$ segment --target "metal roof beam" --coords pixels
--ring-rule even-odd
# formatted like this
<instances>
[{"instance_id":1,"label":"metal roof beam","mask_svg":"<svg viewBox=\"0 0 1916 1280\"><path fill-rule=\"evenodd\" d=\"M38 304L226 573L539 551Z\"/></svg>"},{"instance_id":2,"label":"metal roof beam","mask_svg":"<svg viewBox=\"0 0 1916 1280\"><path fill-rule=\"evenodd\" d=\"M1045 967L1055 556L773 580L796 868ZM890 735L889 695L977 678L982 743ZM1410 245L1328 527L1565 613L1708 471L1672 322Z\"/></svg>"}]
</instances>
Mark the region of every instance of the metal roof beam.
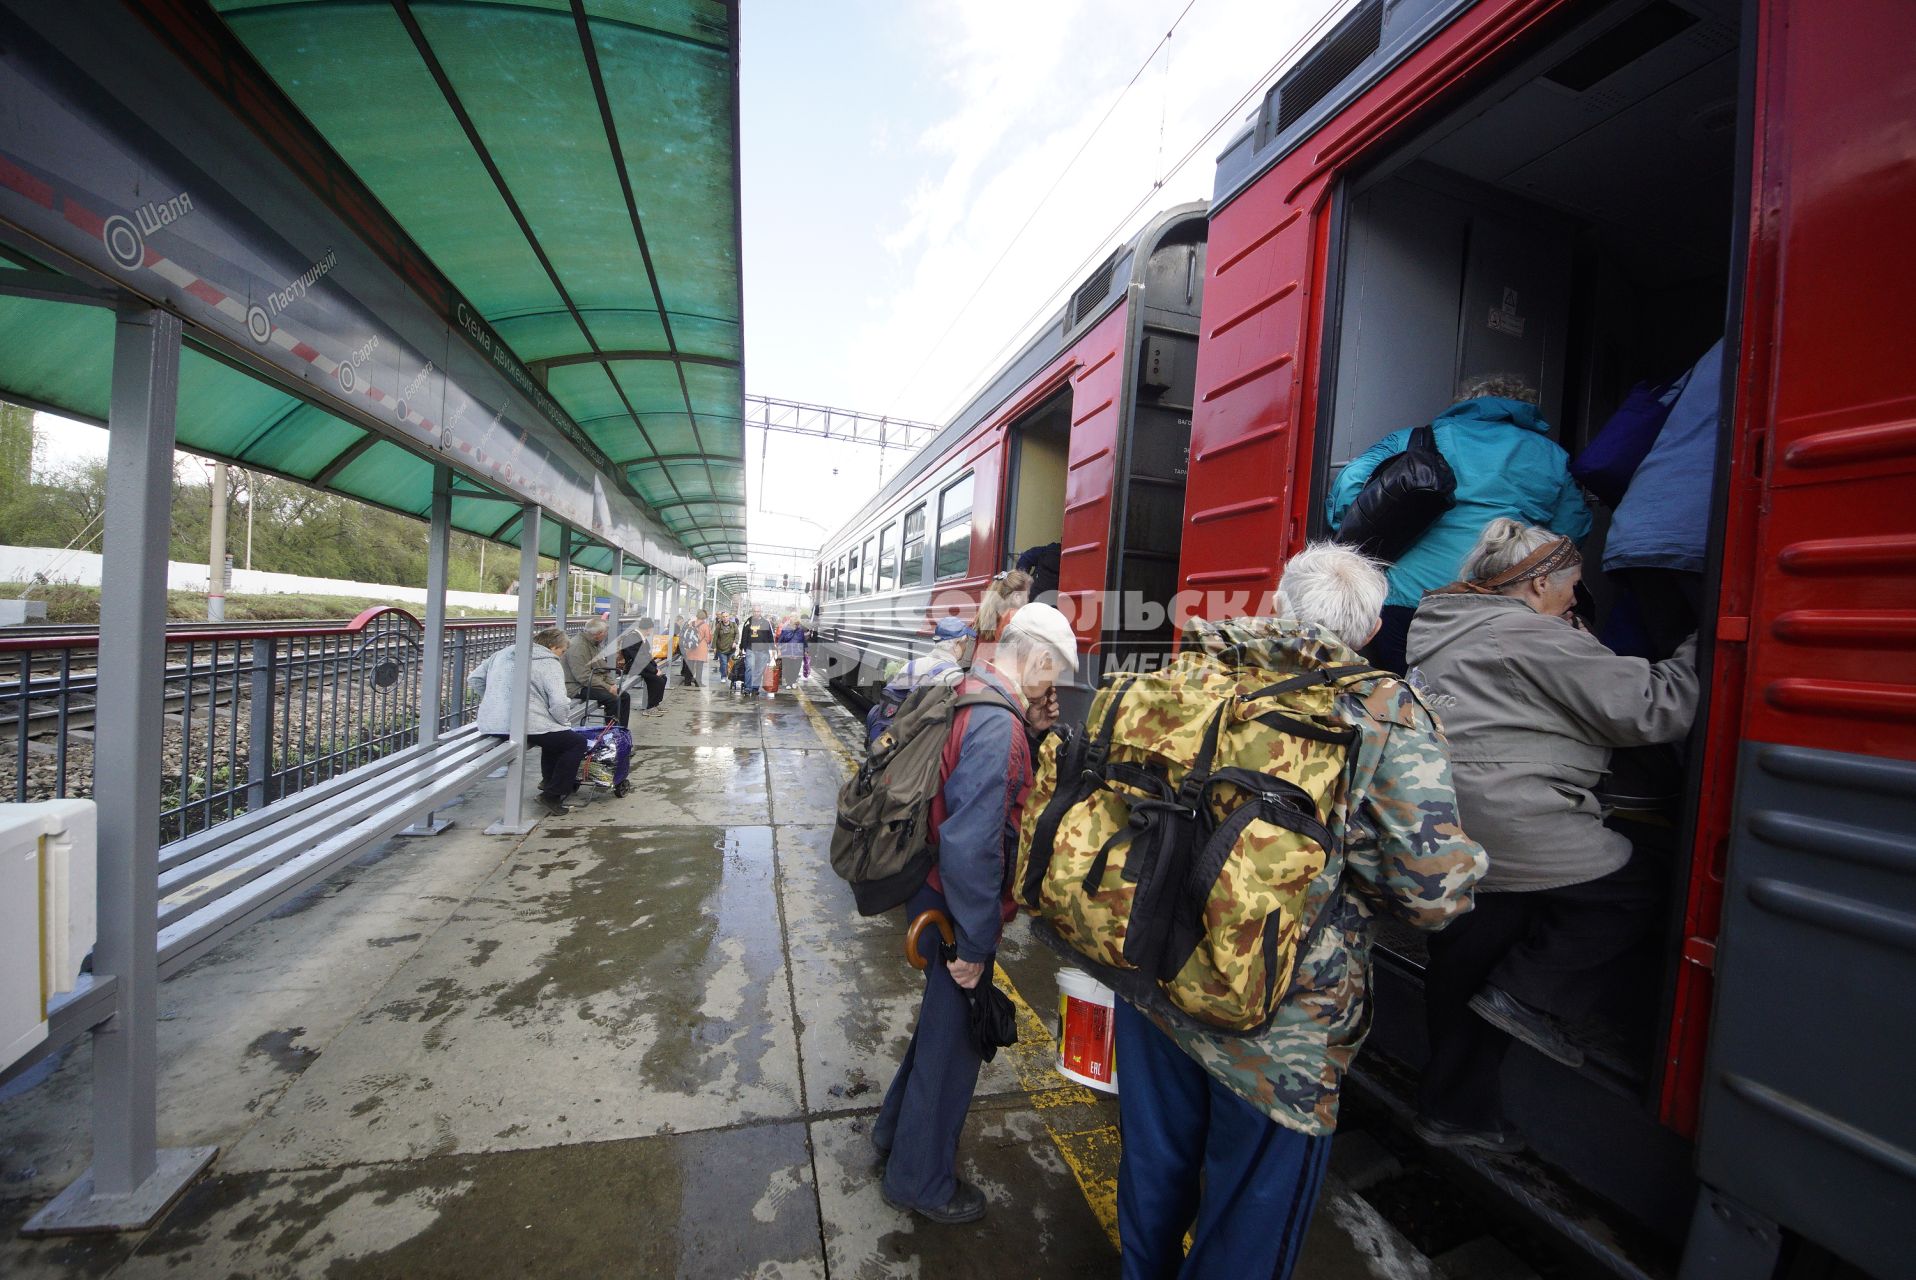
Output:
<instances>
[{"instance_id":1,"label":"metal roof beam","mask_svg":"<svg viewBox=\"0 0 1916 1280\"><path fill-rule=\"evenodd\" d=\"M117 290L90 286L59 273L17 269L0 270L0 295L111 308L119 307L132 299L132 295Z\"/></svg>"},{"instance_id":2,"label":"metal roof beam","mask_svg":"<svg viewBox=\"0 0 1916 1280\"><path fill-rule=\"evenodd\" d=\"M589 77L599 108L606 137L648 283L652 293L697 446L702 454L705 446L691 398L683 364L678 358L677 344L633 191L629 171L624 158L583 0L572 0L571 7ZM606 372L623 399L625 392L607 363ZM708 478L716 490L716 477L710 476L708 463Z\"/></svg>"},{"instance_id":3,"label":"metal roof beam","mask_svg":"<svg viewBox=\"0 0 1916 1280\"><path fill-rule=\"evenodd\" d=\"M591 353L572 353L527 362L528 368L552 368L609 361L672 361L728 368L741 368L742 362L731 357L652 350L614 349Z\"/></svg>"},{"instance_id":4,"label":"metal roof beam","mask_svg":"<svg viewBox=\"0 0 1916 1280\"><path fill-rule=\"evenodd\" d=\"M642 422L600 352L595 337L579 311L465 107L411 9L409 0L390 0L395 11L445 101L489 177L564 306L571 315L592 353L599 359L646 446L656 450ZM596 58L592 65L594 83L599 85ZM626 181L620 162L621 181Z\"/></svg>"}]
</instances>

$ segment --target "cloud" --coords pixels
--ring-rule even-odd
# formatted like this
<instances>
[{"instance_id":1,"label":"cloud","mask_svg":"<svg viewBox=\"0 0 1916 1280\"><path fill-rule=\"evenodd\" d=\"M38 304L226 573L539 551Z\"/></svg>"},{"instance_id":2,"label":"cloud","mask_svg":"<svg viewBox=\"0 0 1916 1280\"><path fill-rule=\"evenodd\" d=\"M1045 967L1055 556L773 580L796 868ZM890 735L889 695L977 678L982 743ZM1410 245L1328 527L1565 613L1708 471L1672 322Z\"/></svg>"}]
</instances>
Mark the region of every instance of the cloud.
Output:
<instances>
[{"instance_id":1,"label":"cloud","mask_svg":"<svg viewBox=\"0 0 1916 1280\"><path fill-rule=\"evenodd\" d=\"M924 123L916 136L922 167L881 242L906 272L886 304L858 332L858 348L888 353L877 365L894 371L892 384L857 388L864 407L939 420L956 410L966 389L987 379L992 358L1012 344L1049 298L1076 285L1066 275L1104 248L1100 240L1157 179L1325 8L1321 1L1257 5L1198 4L1122 100L1022 235L1020 229L1183 4L1161 0L1101 0L1099 4L945 5L932 8L918 32L925 65L951 93L952 109ZM1181 201L1208 196L1212 175L1207 155L1171 180L1132 222ZM953 332L926 358L949 325Z\"/></svg>"},{"instance_id":2,"label":"cloud","mask_svg":"<svg viewBox=\"0 0 1916 1280\"><path fill-rule=\"evenodd\" d=\"M747 8L746 203L749 377L753 390L906 417L942 422L1007 358L1032 321L1053 311L1110 243L1101 243L1124 212L1279 58L1334 0L1199 0L1068 173L1061 174L1186 0L937 0L861 11L853 23L835 6L816 13L825 63L796 69L754 60L751 21L765 6ZM780 482L767 506L801 512L835 529L871 493L875 468L844 456L834 477L814 442L773 438L767 476ZM1235 122L1188 166L1154 193L1123 234L1159 210L1211 193L1214 157L1235 130ZM755 133L776 163L803 159L804 181L754 179ZM792 207L817 201L826 213L794 232ZM1034 206L1055 180L1059 187L1034 218ZM793 92L760 78L790 75ZM802 498L789 495L801 475L810 481ZM762 468L755 457L749 475L756 487ZM856 136L841 123L856 110Z\"/></svg>"}]
</instances>

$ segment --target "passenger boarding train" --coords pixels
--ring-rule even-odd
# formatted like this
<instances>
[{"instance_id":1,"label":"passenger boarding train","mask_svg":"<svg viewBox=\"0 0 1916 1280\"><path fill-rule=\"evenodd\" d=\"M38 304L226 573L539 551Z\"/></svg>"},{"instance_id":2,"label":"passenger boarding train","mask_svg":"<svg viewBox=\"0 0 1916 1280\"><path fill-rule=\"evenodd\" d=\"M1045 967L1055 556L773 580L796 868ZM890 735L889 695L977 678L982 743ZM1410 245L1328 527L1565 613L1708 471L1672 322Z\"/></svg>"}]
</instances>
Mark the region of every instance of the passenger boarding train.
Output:
<instances>
[{"instance_id":1,"label":"passenger boarding train","mask_svg":"<svg viewBox=\"0 0 1916 1280\"><path fill-rule=\"evenodd\" d=\"M1916 1275L1908 1234L1916 1194L1916 449L1916 4L1888 0L1363 0L1286 71L1219 159L1212 201L1164 211L1092 273L1045 329L824 547L814 577L820 641L840 682L868 685L928 643L933 617L973 609L979 592L1025 548L1059 543L1061 596L1088 656L1082 682L1169 651L1175 619L1098 606L1132 593L1220 617L1267 603L1286 557L1325 530L1324 497L1335 471L1390 431L1430 420L1466 374L1515 370L1537 389L1554 437L1574 456L1638 379L1670 377L1727 337L1701 667L1706 687L1670 841L1670 926L1583 1034L1590 1061L1573 1071L1519 1049L1506 1069L1506 1103L1537 1157L1472 1159L1477 1174L1557 1218L1621 1275L1682 1253L1685 1278L1766 1276L1773 1232L1794 1275ZM1377 1027L1359 1069L1388 1101L1422 1060L1419 943L1387 933L1376 952ZM1600 606L1603 515L1583 550ZM1620 1209L1642 1237L1592 1226Z\"/></svg>"}]
</instances>

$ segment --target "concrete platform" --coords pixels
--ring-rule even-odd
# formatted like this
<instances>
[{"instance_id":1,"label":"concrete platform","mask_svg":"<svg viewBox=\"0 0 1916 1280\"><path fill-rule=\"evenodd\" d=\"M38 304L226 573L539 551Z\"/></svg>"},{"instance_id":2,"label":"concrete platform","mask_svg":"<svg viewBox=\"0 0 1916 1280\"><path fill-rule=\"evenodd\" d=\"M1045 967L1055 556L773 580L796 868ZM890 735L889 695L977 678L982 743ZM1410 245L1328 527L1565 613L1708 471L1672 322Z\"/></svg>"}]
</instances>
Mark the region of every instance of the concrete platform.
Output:
<instances>
[{"instance_id":1,"label":"concrete platform","mask_svg":"<svg viewBox=\"0 0 1916 1280\"><path fill-rule=\"evenodd\" d=\"M85 1043L0 1090L0 1273L10 1277L92 1276L1114 1276L1117 1107L1050 1069L1055 960L1013 925L1000 975L1019 1001L1023 1043L985 1068L960 1158L993 1203L983 1223L940 1229L887 1208L872 1177L868 1125L910 1032L920 978L904 964L896 919L861 920L825 860L835 795L856 729L815 685L763 700L672 688L663 717L636 719L633 790L623 799L604 792L522 837L485 837L503 782L488 782L446 812L456 824L438 837L395 840L202 959L161 988L161 1143L221 1148L216 1165L149 1233L27 1241L17 1227L87 1166L90 1075ZM1332 1179L1299 1273L1310 1280L1437 1275L1355 1193Z\"/></svg>"}]
</instances>

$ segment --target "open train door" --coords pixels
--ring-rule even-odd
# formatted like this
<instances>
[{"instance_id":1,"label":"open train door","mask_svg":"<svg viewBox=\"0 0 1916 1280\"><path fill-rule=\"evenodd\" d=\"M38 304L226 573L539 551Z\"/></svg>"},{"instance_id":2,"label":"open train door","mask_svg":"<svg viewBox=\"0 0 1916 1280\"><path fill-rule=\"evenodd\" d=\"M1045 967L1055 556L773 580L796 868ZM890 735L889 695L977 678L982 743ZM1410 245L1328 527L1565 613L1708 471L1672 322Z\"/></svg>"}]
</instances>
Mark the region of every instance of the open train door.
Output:
<instances>
[{"instance_id":1,"label":"open train door","mask_svg":"<svg viewBox=\"0 0 1916 1280\"><path fill-rule=\"evenodd\" d=\"M1712 716L1741 715L1733 803L1721 889L1721 929L1697 1158L1705 1190L1685 1260L1684 1278L1770 1275L1776 1226L1810 1240L1875 1276L1911 1275L1912 1208L1916 1206L1916 702L1916 59L1916 6L1905 0L1756 0L1759 41L1752 67L1752 195L1715 688L1740 666L1744 695Z\"/></svg>"}]
</instances>

